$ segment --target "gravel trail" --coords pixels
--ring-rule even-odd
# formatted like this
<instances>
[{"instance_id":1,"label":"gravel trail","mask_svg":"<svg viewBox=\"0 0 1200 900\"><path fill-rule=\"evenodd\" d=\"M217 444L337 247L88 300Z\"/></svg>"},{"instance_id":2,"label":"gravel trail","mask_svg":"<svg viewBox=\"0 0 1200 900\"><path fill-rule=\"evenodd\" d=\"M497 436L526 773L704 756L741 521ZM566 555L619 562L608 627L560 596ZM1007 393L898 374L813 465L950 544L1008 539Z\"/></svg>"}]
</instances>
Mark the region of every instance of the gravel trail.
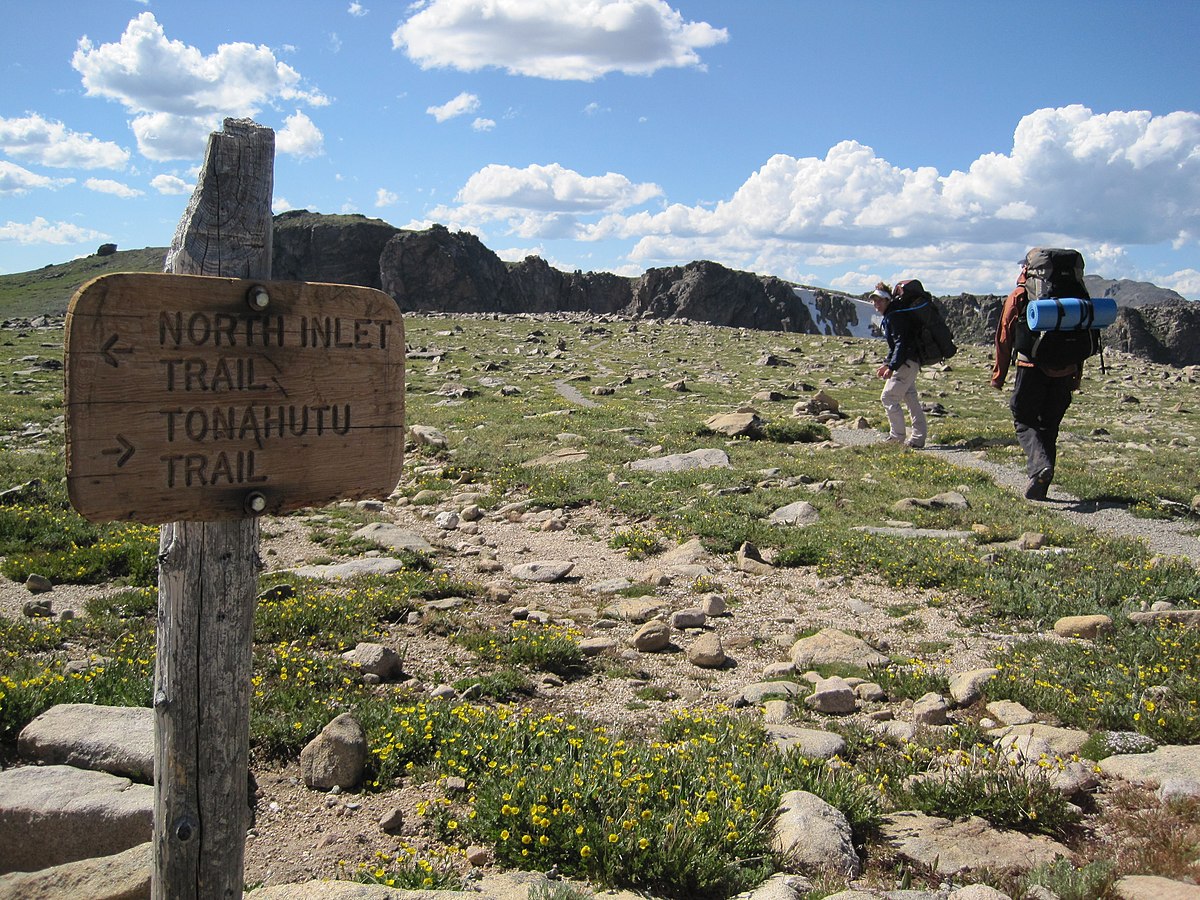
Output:
<instances>
[{"instance_id":1,"label":"gravel trail","mask_svg":"<svg viewBox=\"0 0 1200 900\"><path fill-rule=\"evenodd\" d=\"M1196 523L1188 521L1145 519L1134 516L1122 504L1080 500L1052 484L1048 500L1042 504L1076 524L1102 532L1143 541L1151 553L1187 558L1194 564L1200 564L1200 538L1187 532L1196 530ZM985 472L996 484L1012 489L1025 502L1023 495L1028 477L1022 469L989 461L974 451L947 446L929 445L923 450L902 452L932 453L956 465ZM846 444L864 445L883 442L884 434L875 430L835 428L830 430L835 441Z\"/></svg>"}]
</instances>

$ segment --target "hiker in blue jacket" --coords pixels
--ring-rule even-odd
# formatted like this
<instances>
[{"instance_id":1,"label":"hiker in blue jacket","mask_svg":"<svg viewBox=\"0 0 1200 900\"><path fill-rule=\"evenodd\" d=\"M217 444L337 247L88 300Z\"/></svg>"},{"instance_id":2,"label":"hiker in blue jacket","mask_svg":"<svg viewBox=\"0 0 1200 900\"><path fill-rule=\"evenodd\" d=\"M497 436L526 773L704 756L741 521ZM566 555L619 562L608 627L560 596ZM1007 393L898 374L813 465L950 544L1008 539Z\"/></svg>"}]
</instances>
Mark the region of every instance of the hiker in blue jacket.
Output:
<instances>
[{"instance_id":1,"label":"hiker in blue jacket","mask_svg":"<svg viewBox=\"0 0 1200 900\"><path fill-rule=\"evenodd\" d=\"M876 310L882 316L882 328L889 350L888 359L877 369L876 376L887 380L880 398L889 422L889 434L884 443L903 445L913 449L924 448L927 435L927 423L916 388L916 380L920 370L916 345L916 328L918 324L913 316L892 315L894 300L891 287L880 281L871 293L871 298ZM911 435L906 439L904 406L908 410L912 423Z\"/></svg>"}]
</instances>

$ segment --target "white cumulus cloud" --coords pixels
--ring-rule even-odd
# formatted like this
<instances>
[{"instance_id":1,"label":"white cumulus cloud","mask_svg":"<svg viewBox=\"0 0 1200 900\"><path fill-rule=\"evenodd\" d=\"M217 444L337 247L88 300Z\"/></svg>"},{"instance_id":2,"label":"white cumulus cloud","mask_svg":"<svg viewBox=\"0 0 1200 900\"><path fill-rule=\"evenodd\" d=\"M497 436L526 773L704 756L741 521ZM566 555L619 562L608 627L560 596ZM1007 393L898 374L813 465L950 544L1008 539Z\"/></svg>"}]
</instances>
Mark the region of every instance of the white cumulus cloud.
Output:
<instances>
[{"instance_id":1,"label":"white cumulus cloud","mask_svg":"<svg viewBox=\"0 0 1200 900\"><path fill-rule=\"evenodd\" d=\"M415 11L392 34L393 48L400 49L423 68L453 68L470 72L494 66L513 74L549 79L590 81L612 72L645 76L664 68L703 67L698 51L728 41L727 31L702 22L688 22L664 0L433 0L412 6Z\"/></svg>"},{"instance_id":2,"label":"white cumulus cloud","mask_svg":"<svg viewBox=\"0 0 1200 900\"><path fill-rule=\"evenodd\" d=\"M367 15L369 11L359 2L351 2L347 10L350 15L356 17L362 17Z\"/></svg>"},{"instance_id":3,"label":"white cumulus cloud","mask_svg":"<svg viewBox=\"0 0 1200 900\"><path fill-rule=\"evenodd\" d=\"M473 113L479 109L480 103L478 96L467 92L462 92L446 103L438 106L430 106L425 111L434 117L436 121L440 123L461 115Z\"/></svg>"},{"instance_id":4,"label":"white cumulus cloud","mask_svg":"<svg viewBox=\"0 0 1200 900\"><path fill-rule=\"evenodd\" d=\"M495 120L483 117L477 117L472 123L472 130L479 132L485 132L493 130L496 125Z\"/></svg>"},{"instance_id":5,"label":"white cumulus cloud","mask_svg":"<svg viewBox=\"0 0 1200 900\"><path fill-rule=\"evenodd\" d=\"M9 221L0 226L0 241L12 241L23 244L33 244L44 243L62 245L107 238L107 234L65 222L52 223L41 217L35 217L32 222L24 223Z\"/></svg>"},{"instance_id":6,"label":"white cumulus cloud","mask_svg":"<svg viewBox=\"0 0 1200 900\"><path fill-rule=\"evenodd\" d=\"M395 193L384 188L379 188L376 193L375 207L384 207L393 205L398 202L399 196Z\"/></svg>"},{"instance_id":7,"label":"white cumulus cloud","mask_svg":"<svg viewBox=\"0 0 1200 900\"><path fill-rule=\"evenodd\" d=\"M263 108L281 101L321 107L329 102L319 91L307 89L298 71L279 61L268 47L242 42L222 44L209 56L181 41L168 39L153 13L145 12L130 20L119 41L96 45L86 36L80 39L71 64L80 74L87 95L118 101L133 117L132 125L141 153L149 158L159 160L190 157L202 152L208 133L217 129L223 116L255 117Z\"/></svg>"},{"instance_id":8,"label":"white cumulus cloud","mask_svg":"<svg viewBox=\"0 0 1200 900\"><path fill-rule=\"evenodd\" d=\"M307 115L299 110L286 118L284 128L276 133L276 148L278 152L309 158L321 155L323 151L323 134Z\"/></svg>"},{"instance_id":9,"label":"white cumulus cloud","mask_svg":"<svg viewBox=\"0 0 1200 900\"><path fill-rule=\"evenodd\" d=\"M159 174L151 179L150 185L161 194L168 195L181 195L193 193L193 186L177 176L168 174Z\"/></svg>"},{"instance_id":10,"label":"white cumulus cloud","mask_svg":"<svg viewBox=\"0 0 1200 900\"><path fill-rule=\"evenodd\" d=\"M579 229L581 218L628 209L660 196L663 190L654 183L637 184L620 174L611 172L600 176L587 176L557 164L528 166L523 169L492 163L471 176L455 198L459 206L438 208L430 213L433 218L467 223L470 230L482 231L488 221L506 222L510 232L525 238L558 238L575 236Z\"/></svg>"},{"instance_id":11,"label":"white cumulus cloud","mask_svg":"<svg viewBox=\"0 0 1200 900\"><path fill-rule=\"evenodd\" d=\"M142 196L144 192L112 179L88 178L83 185L88 189L100 193L108 194L125 199Z\"/></svg>"},{"instance_id":12,"label":"white cumulus cloud","mask_svg":"<svg viewBox=\"0 0 1200 900\"><path fill-rule=\"evenodd\" d=\"M73 178L62 178L58 179L40 175L11 162L0 160L0 195L20 195L36 189L56 189L74 182Z\"/></svg>"},{"instance_id":13,"label":"white cumulus cloud","mask_svg":"<svg viewBox=\"0 0 1200 900\"><path fill-rule=\"evenodd\" d=\"M1144 111L1097 113L1079 105L1034 111L1017 124L1010 153L986 153L962 171L898 167L852 139L837 144L822 157L772 156L730 196L712 206L673 204L659 211L613 212L588 224L578 236L597 240L616 237L636 240L630 257L648 266L709 257L742 268L788 275L816 266L855 265L868 260L899 273L932 270L942 290L970 289L982 283L1011 283L1015 262L1030 245L1075 245L1100 262L1126 245L1193 244L1200 239L1200 114L1181 111L1158 117Z\"/></svg>"},{"instance_id":14,"label":"white cumulus cloud","mask_svg":"<svg viewBox=\"0 0 1200 900\"><path fill-rule=\"evenodd\" d=\"M14 157L50 167L95 169L100 168L121 169L127 162L131 153L115 143L101 140L87 133L72 132L61 122L49 121L36 113L17 118L0 118L0 149Z\"/></svg>"}]
</instances>

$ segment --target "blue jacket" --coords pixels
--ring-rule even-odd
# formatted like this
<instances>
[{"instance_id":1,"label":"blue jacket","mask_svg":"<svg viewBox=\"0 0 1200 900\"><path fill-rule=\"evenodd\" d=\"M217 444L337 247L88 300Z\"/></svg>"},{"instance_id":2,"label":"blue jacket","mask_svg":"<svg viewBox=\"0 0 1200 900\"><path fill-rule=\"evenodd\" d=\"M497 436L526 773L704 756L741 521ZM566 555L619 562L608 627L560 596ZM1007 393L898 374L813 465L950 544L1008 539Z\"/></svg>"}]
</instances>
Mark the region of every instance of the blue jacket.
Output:
<instances>
[{"instance_id":1,"label":"blue jacket","mask_svg":"<svg viewBox=\"0 0 1200 900\"><path fill-rule=\"evenodd\" d=\"M882 329L889 348L889 355L884 363L894 371L911 359L919 363L916 343L917 329L920 325L918 317L912 314L909 309L900 307L893 301L882 317Z\"/></svg>"}]
</instances>

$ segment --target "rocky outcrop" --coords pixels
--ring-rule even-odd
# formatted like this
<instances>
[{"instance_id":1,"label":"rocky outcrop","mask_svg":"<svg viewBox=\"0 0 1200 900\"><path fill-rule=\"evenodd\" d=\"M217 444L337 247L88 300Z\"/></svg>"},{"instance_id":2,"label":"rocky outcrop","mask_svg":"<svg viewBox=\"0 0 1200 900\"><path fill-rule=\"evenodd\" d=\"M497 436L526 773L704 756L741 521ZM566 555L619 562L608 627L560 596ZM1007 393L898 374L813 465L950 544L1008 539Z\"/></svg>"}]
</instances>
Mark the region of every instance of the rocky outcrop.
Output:
<instances>
[{"instance_id":1,"label":"rocky outcrop","mask_svg":"<svg viewBox=\"0 0 1200 900\"><path fill-rule=\"evenodd\" d=\"M1085 275L1084 284L1091 297L1110 297L1116 300L1120 307L1138 307L1180 304L1188 301L1175 291L1146 282L1142 282L1125 279L1113 280L1094 275Z\"/></svg>"},{"instance_id":2,"label":"rocky outcrop","mask_svg":"<svg viewBox=\"0 0 1200 900\"><path fill-rule=\"evenodd\" d=\"M648 270L636 284L627 314L639 317L662 318L685 318L716 325L811 333L816 329L811 316L796 295L792 286L782 280L729 269L709 261L697 261L684 266Z\"/></svg>"},{"instance_id":3,"label":"rocky outcrop","mask_svg":"<svg viewBox=\"0 0 1200 900\"><path fill-rule=\"evenodd\" d=\"M505 263L476 236L437 225L420 231L398 229L381 220L355 215L321 215L298 209L277 216L274 225L274 278L364 285L385 290L407 311L520 314L580 313L666 319L686 319L715 325L827 335L851 335L859 324L860 312L849 296L813 288L811 307L798 297L797 286L777 278L731 269L709 260L649 270L638 279L602 272L562 272L535 255L516 263ZM1200 364L1200 304L1188 303L1176 293L1144 283L1087 276L1092 296L1114 296L1120 308L1116 322L1105 331L1105 347L1161 363L1180 366ZM1004 296L961 294L936 299L959 345L992 343Z\"/></svg>"},{"instance_id":4,"label":"rocky outcrop","mask_svg":"<svg viewBox=\"0 0 1200 900\"><path fill-rule=\"evenodd\" d=\"M497 312L509 313L522 311L514 294L506 265L474 235L464 232L452 233L443 226L436 225L425 231L399 231L384 247L379 262L382 289L393 297L404 311L438 311L452 313Z\"/></svg>"},{"instance_id":5,"label":"rocky outcrop","mask_svg":"<svg viewBox=\"0 0 1200 900\"><path fill-rule=\"evenodd\" d=\"M1182 303L1163 306L1128 307L1120 309L1113 325L1106 329L1104 337L1106 346L1155 362L1179 366L1200 365L1200 303Z\"/></svg>"},{"instance_id":6,"label":"rocky outcrop","mask_svg":"<svg viewBox=\"0 0 1200 900\"><path fill-rule=\"evenodd\" d=\"M380 289L380 257L385 245L399 230L382 220L356 215L322 215L303 210L292 210L276 216L273 223L273 279L292 280L358 285Z\"/></svg>"}]
</instances>

